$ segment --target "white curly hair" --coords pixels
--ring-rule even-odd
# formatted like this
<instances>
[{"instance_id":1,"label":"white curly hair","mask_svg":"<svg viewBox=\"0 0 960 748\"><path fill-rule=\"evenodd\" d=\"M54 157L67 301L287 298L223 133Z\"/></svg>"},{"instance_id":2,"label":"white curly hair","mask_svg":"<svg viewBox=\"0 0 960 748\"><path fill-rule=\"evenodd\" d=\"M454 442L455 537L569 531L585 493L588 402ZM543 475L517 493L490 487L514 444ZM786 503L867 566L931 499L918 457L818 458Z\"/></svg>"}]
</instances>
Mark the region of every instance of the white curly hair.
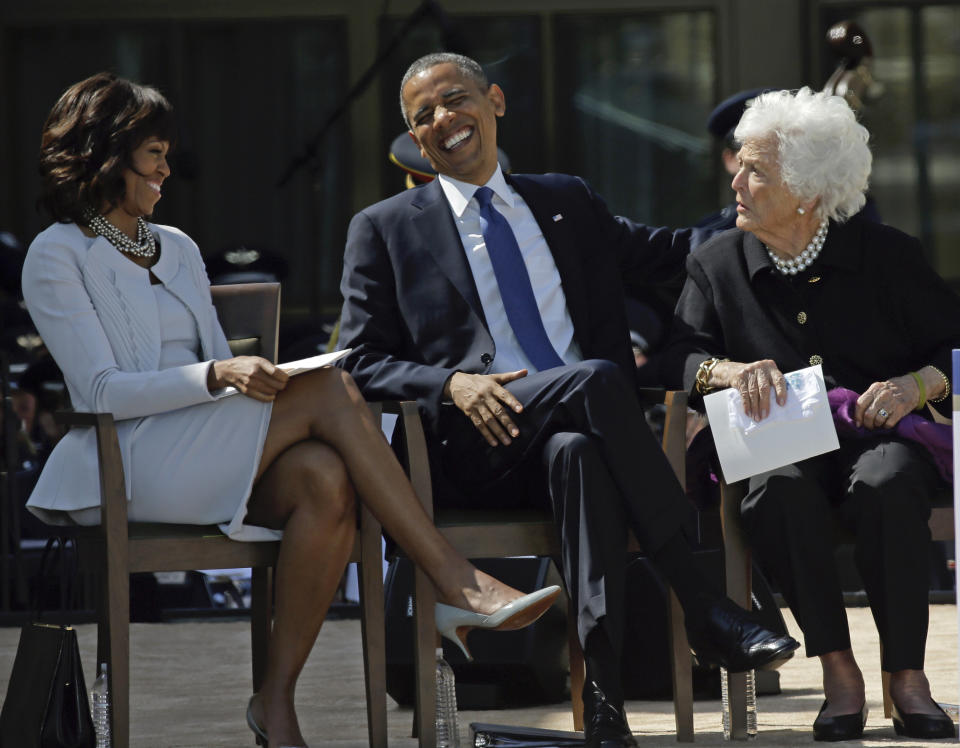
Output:
<instances>
[{"instance_id":1,"label":"white curly hair","mask_svg":"<svg viewBox=\"0 0 960 748\"><path fill-rule=\"evenodd\" d=\"M781 179L790 192L803 201L820 198L816 211L818 217L843 222L863 208L873 158L868 145L869 133L856 119L855 114L843 98L803 87L795 93L785 90L762 93L750 103L735 130L735 137L738 142L772 139L776 142Z\"/></svg>"}]
</instances>

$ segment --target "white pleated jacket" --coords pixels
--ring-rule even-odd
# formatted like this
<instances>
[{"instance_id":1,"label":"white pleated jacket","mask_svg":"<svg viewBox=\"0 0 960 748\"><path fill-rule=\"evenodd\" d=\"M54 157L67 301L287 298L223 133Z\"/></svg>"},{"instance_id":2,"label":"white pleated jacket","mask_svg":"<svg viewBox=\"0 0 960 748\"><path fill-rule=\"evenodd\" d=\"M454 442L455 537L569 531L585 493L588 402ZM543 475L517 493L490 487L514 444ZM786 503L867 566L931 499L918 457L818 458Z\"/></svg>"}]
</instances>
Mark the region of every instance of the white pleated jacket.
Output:
<instances>
[{"instance_id":1,"label":"white pleated jacket","mask_svg":"<svg viewBox=\"0 0 960 748\"><path fill-rule=\"evenodd\" d=\"M200 363L159 370L161 336L157 306L150 284L149 272L127 259L101 236L91 243L76 225L56 223L38 235L28 250L22 276L24 300L38 331L63 373L73 406L78 411L110 412L116 420L128 498L132 482L130 453L131 435L139 418L218 399L207 390L207 373L212 361L232 356L211 300L207 275L196 243L176 228L149 224L161 242L161 257L151 270L164 286L185 304L196 320L202 349ZM55 447L27 504L30 510L53 525L67 521L59 512L99 506L101 501L94 429L73 429Z\"/></svg>"}]
</instances>

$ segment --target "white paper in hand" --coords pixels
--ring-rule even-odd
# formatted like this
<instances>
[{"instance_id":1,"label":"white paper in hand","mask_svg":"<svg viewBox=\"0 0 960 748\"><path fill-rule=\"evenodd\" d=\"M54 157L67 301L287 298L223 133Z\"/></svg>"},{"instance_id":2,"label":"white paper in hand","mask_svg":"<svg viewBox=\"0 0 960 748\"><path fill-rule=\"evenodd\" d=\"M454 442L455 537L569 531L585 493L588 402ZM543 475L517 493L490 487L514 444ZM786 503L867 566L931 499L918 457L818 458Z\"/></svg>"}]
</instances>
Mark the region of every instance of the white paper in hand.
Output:
<instances>
[{"instance_id":1,"label":"white paper in hand","mask_svg":"<svg viewBox=\"0 0 960 748\"><path fill-rule=\"evenodd\" d=\"M351 349L344 349L344 350L327 353L314 356L290 362L278 364L276 367L288 373L291 377L302 373L326 366L331 364L349 353ZM231 386L223 389L215 394L219 398L240 393L237 389Z\"/></svg>"},{"instance_id":2,"label":"white paper in hand","mask_svg":"<svg viewBox=\"0 0 960 748\"><path fill-rule=\"evenodd\" d=\"M331 364L349 353L351 349L345 349L343 350L322 354L290 362L278 364L278 367L292 376Z\"/></svg>"},{"instance_id":3,"label":"white paper in hand","mask_svg":"<svg viewBox=\"0 0 960 748\"><path fill-rule=\"evenodd\" d=\"M771 407L769 415L758 423L744 415L740 393L731 388L707 395L704 400L724 478L729 483L840 448L829 405L821 367L817 365L785 374L788 386L787 404L779 406L771 395Z\"/></svg>"}]
</instances>

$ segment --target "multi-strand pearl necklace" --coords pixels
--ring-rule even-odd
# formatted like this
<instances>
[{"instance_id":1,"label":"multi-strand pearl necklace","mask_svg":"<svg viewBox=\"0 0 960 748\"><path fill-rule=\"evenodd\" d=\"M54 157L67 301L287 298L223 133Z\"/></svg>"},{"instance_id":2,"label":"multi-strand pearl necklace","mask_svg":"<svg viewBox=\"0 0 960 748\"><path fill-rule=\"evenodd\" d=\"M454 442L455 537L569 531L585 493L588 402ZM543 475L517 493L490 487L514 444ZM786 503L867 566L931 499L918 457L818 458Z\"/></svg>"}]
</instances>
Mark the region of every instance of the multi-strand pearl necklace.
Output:
<instances>
[{"instance_id":1,"label":"multi-strand pearl necklace","mask_svg":"<svg viewBox=\"0 0 960 748\"><path fill-rule=\"evenodd\" d=\"M97 234L104 237L120 251L139 257L150 258L156 254L156 241L142 217L137 217L137 240L132 240L122 231L110 222L103 216L91 210L86 210L83 216L89 228Z\"/></svg>"},{"instance_id":2,"label":"multi-strand pearl necklace","mask_svg":"<svg viewBox=\"0 0 960 748\"><path fill-rule=\"evenodd\" d=\"M813 238L799 256L785 260L779 257L767 247L768 254L777 269L784 275L794 275L810 266L816 259L820 253L825 242L828 229L828 220L824 219L820 224Z\"/></svg>"}]
</instances>

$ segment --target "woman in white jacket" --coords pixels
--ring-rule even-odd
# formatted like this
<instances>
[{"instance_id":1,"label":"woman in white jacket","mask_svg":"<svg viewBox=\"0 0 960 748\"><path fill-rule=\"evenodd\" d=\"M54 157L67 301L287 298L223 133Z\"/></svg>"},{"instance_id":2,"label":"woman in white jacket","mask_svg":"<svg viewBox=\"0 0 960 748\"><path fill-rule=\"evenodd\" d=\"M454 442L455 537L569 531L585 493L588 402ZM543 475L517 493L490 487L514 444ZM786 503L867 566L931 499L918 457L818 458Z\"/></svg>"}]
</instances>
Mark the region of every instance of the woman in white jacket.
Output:
<instances>
[{"instance_id":1,"label":"woman in white jacket","mask_svg":"<svg viewBox=\"0 0 960 748\"><path fill-rule=\"evenodd\" d=\"M449 546L428 519L354 384L342 370L328 367L291 378L262 357L232 356L210 300L209 285L197 246L180 230L147 223L170 171L166 158L174 135L171 105L155 90L102 72L69 88L53 108L43 130L40 165L43 182L41 201L57 221L33 240L23 270L23 295L37 328L62 371L75 409L111 412L117 420L128 494L130 521L217 524L238 541L283 538L276 576L276 610L264 688L250 700L247 719L259 742L292 746L305 744L295 716L293 696L297 677L318 633L355 540L355 497L364 502L411 558L430 576L446 609L460 624L513 629L537 619L559 592L555 587L526 596L476 569ZM99 488L95 446L90 429L69 432L54 450L27 505L49 522L99 522ZM243 394L225 395L228 385Z\"/></svg>"}]
</instances>

